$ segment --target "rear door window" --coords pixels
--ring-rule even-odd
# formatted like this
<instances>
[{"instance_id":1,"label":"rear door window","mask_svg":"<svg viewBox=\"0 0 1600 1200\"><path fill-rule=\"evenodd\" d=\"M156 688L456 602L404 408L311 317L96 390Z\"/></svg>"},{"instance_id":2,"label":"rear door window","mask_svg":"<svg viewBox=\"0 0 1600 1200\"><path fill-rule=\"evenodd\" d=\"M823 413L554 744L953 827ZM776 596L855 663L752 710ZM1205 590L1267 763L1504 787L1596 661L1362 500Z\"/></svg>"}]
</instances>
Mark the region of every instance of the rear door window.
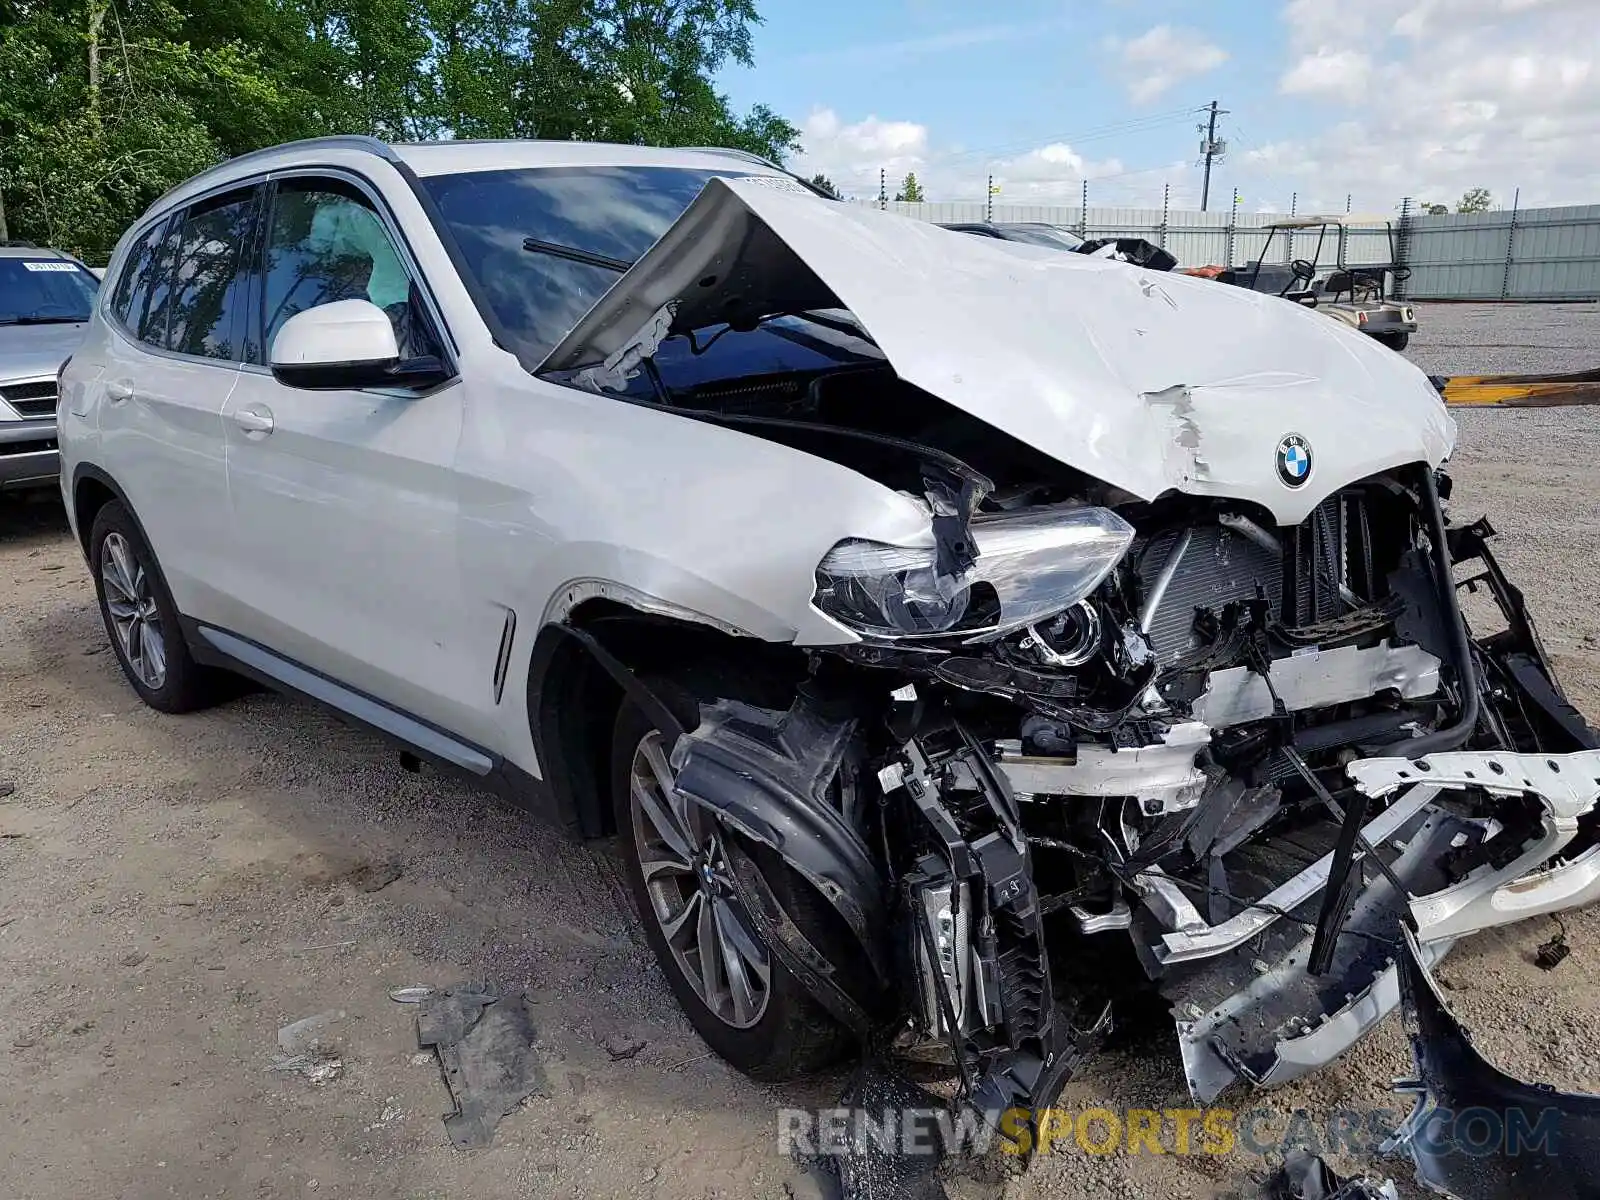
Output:
<instances>
[{"instance_id":1,"label":"rear door window","mask_svg":"<svg viewBox=\"0 0 1600 1200\"><path fill-rule=\"evenodd\" d=\"M188 209L182 216L173 237L174 276L167 327L166 347L187 355L242 362L246 319L244 299L248 289L240 268L249 241L256 208L257 188L248 188L213 197Z\"/></svg>"}]
</instances>

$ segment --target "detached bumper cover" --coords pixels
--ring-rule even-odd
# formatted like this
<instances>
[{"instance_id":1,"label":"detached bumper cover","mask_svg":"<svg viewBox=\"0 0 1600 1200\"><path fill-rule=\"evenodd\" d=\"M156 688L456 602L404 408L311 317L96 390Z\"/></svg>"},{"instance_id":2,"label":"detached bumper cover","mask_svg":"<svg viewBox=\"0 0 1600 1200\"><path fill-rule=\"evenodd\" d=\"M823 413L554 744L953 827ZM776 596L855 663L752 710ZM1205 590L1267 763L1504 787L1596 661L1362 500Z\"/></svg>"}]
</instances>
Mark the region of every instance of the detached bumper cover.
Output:
<instances>
[{"instance_id":1,"label":"detached bumper cover","mask_svg":"<svg viewBox=\"0 0 1600 1200\"><path fill-rule=\"evenodd\" d=\"M1419 784L1448 789L1481 788L1493 795L1537 797L1544 810L1541 835L1528 842L1513 860L1498 869L1482 866L1449 888L1412 899L1410 906L1420 942L1449 939L1534 916L1586 905L1600 898L1600 845L1587 847L1570 859L1546 866L1580 835L1580 819L1594 810L1600 798L1600 750L1553 756L1488 752L1456 752L1431 755L1415 762L1397 757L1352 762L1346 770L1361 791L1376 799Z\"/></svg>"},{"instance_id":2,"label":"detached bumper cover","mask_svg":"<svg viewBox=\"0 0 1600 1200\"><path fill-rule=\"evenodd\" d=\"M1548 1200L1593 1200L1600 1195L1600 1095L1559 1092L1545 1085L1526 1083L1492 1066L1475 1050L1470 1036L1447 1009L1422 960L1426 951L1408 934L1401 968L1401 985L1418 1078L1396 1084L1397 1090L1417 1093L1417 1107L1385 1149L1407 1149L1415 1160L1418 1180L1438 1192L1465 1200L1518 1200L1527 1196Z\"/></svg>"},{"instance_id":3,"label":"detached bumper cover","mask_svg":"<svg viewBox=\"0 0 1600 1200\"><path fill-rule=\"evenodd\" d=\"M1381 876L1366 888L1349 917L1333 967L1326 976L1310 976L1305 969L1311 939L1278 915L1315 916L1315 900L1327 883L1327 859L1319 860L1265 899L1275 911L1252 907L1222 925L1208 926L1191 907L1164 940L1159 957L1172 975L1165 990L1175 1002L1178 1038L1192 1095L1207 1103L1238 1079L1260 1088L1282 1085L1332 1061L1367 1033L1400 1002L1401 980L1396 961L1409 912L1424 966L1435 963L1465 934L1600 901L1600 845L1589 845L1582 826L1600 799L1600 750L1561 755L1449 752L1416 759L1386 758L1357 761L1346 768L1359 789L1390 804L1365 829L1370 840L1404 847L1390 864L1408 890L1402 899ZM1520 845L1452 880L1441 867L1450 852L1484 842L1492 826L1447 812L1437 802L1446 791L1474 787L1502 796L1530 796L1541 808L1537 832Z\"/></svg>"}]
</instances>

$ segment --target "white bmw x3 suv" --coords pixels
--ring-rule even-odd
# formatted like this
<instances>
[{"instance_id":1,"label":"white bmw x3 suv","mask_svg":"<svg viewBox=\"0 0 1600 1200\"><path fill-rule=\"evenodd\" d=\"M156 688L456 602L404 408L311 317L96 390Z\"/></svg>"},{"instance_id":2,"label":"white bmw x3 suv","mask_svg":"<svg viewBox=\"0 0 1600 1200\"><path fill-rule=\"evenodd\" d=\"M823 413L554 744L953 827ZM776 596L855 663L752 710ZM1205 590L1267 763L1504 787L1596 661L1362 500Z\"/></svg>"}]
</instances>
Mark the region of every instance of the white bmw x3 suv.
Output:
<instances>
[{"instance_id":1,"label":"white bmw x3 suv","mask_svg":"<svg viewBox=\"0 0 1600 1200\"><path fill-rule=\"evenodd\" d=\"M649 939L669 983L702 1036L733 1064L770 1079L821 1065L853 1042L949 1060L980 1110L1047 1105L1119 996L1156 986L1172 1003L1190 1088L1204 1100L1237 1081L1268 1087L1331 1060L1394 1006L1404 936L1427 966L1460 935L1600 896L1594 734L1563 698L1522 603L1488 552L1486 523L1449 527L1440 500L1456 429L1426 377L1400 357L1294 304L1196 279L960 233L819 197L772 165L730 152L546 143L385 144L344 137L282 146L221 164L165 195L124 237L61 387L62 488L123 670L149 704L176 713L214 700L223 671L311 697L545 811L583 837L617 835ZM1468 628L1452 581L1470 565L1500 613L1498 627Z\"/></svg>"}]
</instances>

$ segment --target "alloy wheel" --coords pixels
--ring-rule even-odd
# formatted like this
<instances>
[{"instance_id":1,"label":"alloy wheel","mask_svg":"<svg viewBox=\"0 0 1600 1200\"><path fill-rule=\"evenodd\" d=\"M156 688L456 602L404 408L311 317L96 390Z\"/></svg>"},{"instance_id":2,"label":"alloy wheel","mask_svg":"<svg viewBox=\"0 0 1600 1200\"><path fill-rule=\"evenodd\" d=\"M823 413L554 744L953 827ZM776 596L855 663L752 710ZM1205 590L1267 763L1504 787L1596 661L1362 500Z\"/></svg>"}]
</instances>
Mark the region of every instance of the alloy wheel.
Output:
<instances>
[{"instance_id":1,"label":"alloy wheel","mask_svg":"<svg viewBox=\"0 0 1600 1200\"><path fill-rule=\"evenodd\" d=\"M125 537L112 531L103 539L100 557L100 574L108 613L125 661L139 681L153 691L161 689L166 677L166 650L162 622L149 575Z\"/></svg>"},{"instance_id":2,"label":"alloy wheel","mask_svg":"<svg viewBox=\"0 0 1600 1200\"><path fill-rule=\"evenodd\" d=\"M704 1006L728 1026L746 1029L761 1020L770 1000L771 977L768 952L751 930L742 906L733 896L727 860L717 822L676 792L661 733L653 729L640 740L632 759L629 780L634 845L655 920L680 970Z\"/></svg>"}]
</instances>

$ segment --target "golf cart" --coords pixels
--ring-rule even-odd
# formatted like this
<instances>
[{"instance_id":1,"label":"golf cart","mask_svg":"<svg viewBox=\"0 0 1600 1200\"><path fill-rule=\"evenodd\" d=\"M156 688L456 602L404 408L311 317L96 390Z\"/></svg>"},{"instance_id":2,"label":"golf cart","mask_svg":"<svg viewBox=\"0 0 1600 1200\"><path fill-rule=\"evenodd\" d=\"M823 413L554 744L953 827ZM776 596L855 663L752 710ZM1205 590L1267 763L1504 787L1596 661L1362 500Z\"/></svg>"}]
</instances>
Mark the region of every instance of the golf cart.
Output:
<instances>
[{"instance_id":1,"label":"golf cart","mask_svg":"<svg viewBox=\"0 0 1600 1200\"><path fill-rule=\"evenodd\" d=\"M1385 221L1390 247L1389 263L1347 265L1345 228L1355 219L1348 216L1317 215L1283 218L1266 227L1267 238L1258 260L1217 274L1218 281L1270 293L1314 308L1367 334L1396 351L1404 350L1417 325L1412 306L1388 296L1388 279L1400 284L1409 276L1409 269L1393 263L1393 229ZM1277 235L1282 231L1288 248L1296 232L1317 230L1316 246L1310 259L1296 258L1284 265L1265 262ZM1334 230L1336 267L1325 274L1320 274L1322 251L1330 229Z\"/></svg>"}]
</instances>

